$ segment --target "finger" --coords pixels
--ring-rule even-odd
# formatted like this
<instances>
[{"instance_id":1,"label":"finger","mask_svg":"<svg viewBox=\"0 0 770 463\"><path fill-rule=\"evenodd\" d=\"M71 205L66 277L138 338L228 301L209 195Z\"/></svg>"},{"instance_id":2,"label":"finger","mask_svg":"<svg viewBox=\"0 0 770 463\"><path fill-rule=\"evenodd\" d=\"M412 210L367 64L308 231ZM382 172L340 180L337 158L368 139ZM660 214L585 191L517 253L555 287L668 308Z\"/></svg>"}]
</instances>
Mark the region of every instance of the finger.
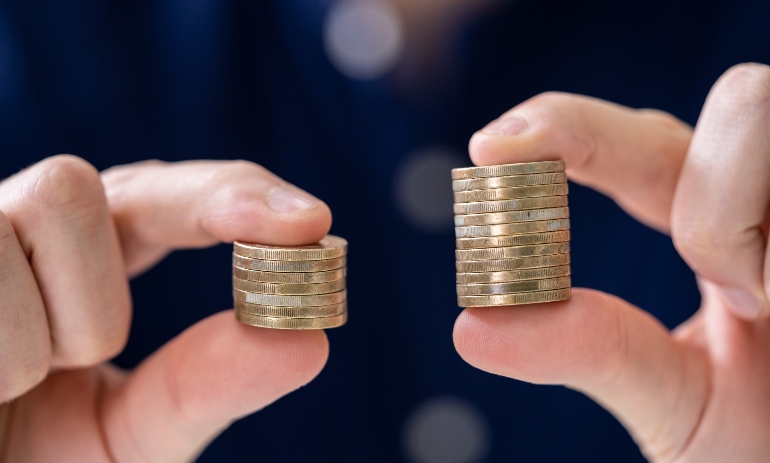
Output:
<instances>
[{"instance_id":1,"label":"finger","mask_svg":"<svg viewBox=\"0 0 770 463\"><path fill-rule=\"evenodd\" d=\"M683 167L674 202L672 221L672 237L681 255L700 276L721 286L721 294L726 304L735 314L745 318L754 318L762 313L770 315L770 306L765 288L770 288L770 273L765 286L763 278L766 242L762 229L770 203L770 67L757 64L745 64L733 68L724 74L712 88L696 127L689 153Z\"/></svg>"},{"instance_id":2,"label":"finger","mask_svg":"<svg viewBox=\"0 0 770 463\"><path fill-rule=\"evenodd\" d=\"M240 325L229 310L215 315L195 325L165 346L139 367L125 385L107 394L103 413L104 435L115 461L127 462L144 461L191 461L205 445L234 420L262 408L313 379L321 370L328 356L328 342L323 331L287 331L256 328Z\"/></svg>"},{"instance_id":3,"label":"finger","mask_svg":"<svg viewBox=\"0 0 770 463\"><path fill-rule=\"evenodd\" d=\"M52 367L80 367L100 363L121 351L126 341L130 322L131 302L117 236L109 214L98 172L83 160L70 156L57 156L39 163L0 184L0 208L9 218L33 270L47 312L53 351L51 363Z\"/></svg>"},{"instance_id":4,"label":"finger","mask_svg":"<svg viewBox=\"0 0 770 463\"><path fill-rule=\"evenodd\" d=\"M486 371L534 383L563 384L584 392L599 402L625 424L647 455L656 461L671 461L686 443L702 412L708 388L707 369L699 357L673 341L664 327L646 313L615 297L592 290L575 289L571 301L513 307L467 308L455 322L454 340L457 351L470 364Z\"/></svg>"},{"instance_id":5,"label":"finger","mask_svg":"<svg viewBox=\"0 0 770 463\"><path fill-rule=\"evenodd\" d=\"M642 222L664 232L669 230L671 204L681 165L686 154L691 135L691 128L666 113L648 110L634 110L610 103L586 97L559 93L545 93L520 104L475 134L468 143L471 157L475 165L490 165L564 158L570 179L595 189L611 197L623 208Z\"/></svg>"},{"instance_id":6,"label":"finger","mask_svg":"<svg viewBox=\"0 0 770 463\"><path fill-rule=\"evenodd\" d=\"M0 403L19 397L40 382L48 374L51 354L51 345L47 319L42 299L37 287L34 276L10 222L4 214L0 211Z\"/></svg>"},{"instance_id":7,"label":"finger","mask_svg":"<svg viewBox=\"0 0 770 463\"><path fill-rule=\"evenodd\" d=\"M209 246L219 242L230 242L240 240L277 245L298 245L316 242L328 233L331 223L331 212L323 202L277 177L260 166L244 161L190 161L170 164L154 161L112 168L102 174L111 209L122 241L128 273L135 274L146 269L172 249Z\"/></svg>"}]
</instances>

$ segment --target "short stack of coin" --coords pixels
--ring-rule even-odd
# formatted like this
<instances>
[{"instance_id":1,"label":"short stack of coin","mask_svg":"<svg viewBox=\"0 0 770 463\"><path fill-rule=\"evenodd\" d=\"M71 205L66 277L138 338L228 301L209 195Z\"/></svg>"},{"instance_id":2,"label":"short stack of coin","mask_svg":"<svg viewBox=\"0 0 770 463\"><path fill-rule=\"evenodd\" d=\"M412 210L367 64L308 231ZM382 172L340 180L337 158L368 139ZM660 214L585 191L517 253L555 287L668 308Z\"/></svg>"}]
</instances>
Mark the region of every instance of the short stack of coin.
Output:
<instances>
[{"instance_id":1,"label":"short stack of coin","mask_svg":"<svg viewBox=\"0 0 770 463\"><path fill-rule=\"evenodd\" d=\"M234 242L233 259L233 293L236 317L242 323L259 327L283 329L322 329L343 326L347 320L346 268L347 240L336 236L328 235L315 245L290 247L260 245L238 242Z\"/></svg>"},{"instance_id":2,"label":"short stack of coin","mask_svg":"<svg viewBox=\"0 0 770 463\"><path fill-rule=\"evenodd\" d=\"M481 167L452 169L455 221L458 306L465 307L513 305L565 300L570 298L570 274L568 189L564 161L545 161Z\"/></svg>"}]
</instances>

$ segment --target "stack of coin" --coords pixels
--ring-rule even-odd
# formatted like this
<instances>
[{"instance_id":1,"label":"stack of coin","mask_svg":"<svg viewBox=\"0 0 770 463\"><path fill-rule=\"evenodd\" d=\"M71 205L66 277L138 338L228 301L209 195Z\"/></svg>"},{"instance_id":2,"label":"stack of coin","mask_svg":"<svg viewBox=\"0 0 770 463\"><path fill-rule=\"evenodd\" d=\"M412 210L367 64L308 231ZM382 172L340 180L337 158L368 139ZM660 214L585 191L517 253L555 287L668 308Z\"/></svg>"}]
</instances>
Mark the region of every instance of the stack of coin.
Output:
<instances>
[{"instance_id":1,"label":"stack of coin","mask_svg":"<svg viewBox=\"0 0 770 463\"><path fill-rule=\"evenodd\" d=\"M570 298L569 212L567 199L568 187L563 161L546 161L492 166L452 169L454 199L458 306L466 307L512 305L565 300Z\"/></svg>"},{"instance_id":2,"label":"stack of coin","mask_svg":"<svg viewBox=\"0 0 770 463\"><path fill-rule=\"evenodd\" d=\"M233 259L233 293L236 317L242 323L259 327L283 329L321 329L341 326L347 321L346 270L347 240L336 236L328 235L315 245L290 247L260 245L238 242L234 242Z\"/></svg>"}]
</instances>

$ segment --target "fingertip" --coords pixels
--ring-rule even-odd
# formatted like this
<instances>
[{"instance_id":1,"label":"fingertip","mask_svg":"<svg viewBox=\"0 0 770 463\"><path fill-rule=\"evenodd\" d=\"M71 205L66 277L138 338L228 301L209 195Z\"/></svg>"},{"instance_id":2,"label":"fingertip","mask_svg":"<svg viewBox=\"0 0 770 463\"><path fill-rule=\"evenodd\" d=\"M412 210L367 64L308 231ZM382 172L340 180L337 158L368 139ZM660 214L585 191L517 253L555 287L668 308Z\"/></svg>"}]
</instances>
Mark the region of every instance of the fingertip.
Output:
<instances>
[{"instance_id":1,"label":"fingertip","mask_svg":"<svg viewBox=\"0 0 770 463\"><path fill-rule=\"evenodd\" d=\"M323 330L285 330L264 328L249 326L238 323L238 329L246 341L247 349L263 352L266 345L270 346L269 352L263 355L272 356L268 366L279 376L276 380L291 390L304 386L314 379L323 369L328 359L329 353L329 345L328 338Z\"/></svg>"}]
</instances>

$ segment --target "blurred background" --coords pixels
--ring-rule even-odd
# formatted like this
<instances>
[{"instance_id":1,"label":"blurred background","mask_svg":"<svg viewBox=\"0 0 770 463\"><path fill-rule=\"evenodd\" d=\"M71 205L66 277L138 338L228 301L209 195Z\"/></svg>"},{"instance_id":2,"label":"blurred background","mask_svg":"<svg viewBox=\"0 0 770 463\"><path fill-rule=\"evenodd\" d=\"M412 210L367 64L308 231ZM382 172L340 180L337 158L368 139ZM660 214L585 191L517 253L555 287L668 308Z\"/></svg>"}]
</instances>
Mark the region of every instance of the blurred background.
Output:
<instances>
[{"instance_id":1,"label":"blurred background","mask_svg":"<svg viewBox=\"0 0 770 463\"><path fill-rule=\"evenodd\" d=\"M40 0L0 2L0 178L55 153L77 154L100 168L152 158L173 161L199 158L246 159L259 163L329 203L335 217L332 232L349 239L349 324L329 332L332 356L317 380L258 413L234 424L203 453L200 462L411 462L415 463L644 461L630 437L609 414L578 393L559 387L535 386L483 373L465 364L454 351L451 334L456 315L450 168L469 165L467 142L472 133L513 106L541 92L555 90L585 94L631 106L663 109L693 124L711 84L731 65L747 61L770 62L770 4L764 0L651 0L642 2L529 0L146 0L110 2ZM676 254L669 238L637 224L609 200L588 189L571 184L573 283L614 293L650 311L671 328L697 310L699 299L693 275ZM230 246L177 253L132 282L136 313L128 348L115 362L129 368L198 319L230 307Z\"/></svg>"}]
</instances>

